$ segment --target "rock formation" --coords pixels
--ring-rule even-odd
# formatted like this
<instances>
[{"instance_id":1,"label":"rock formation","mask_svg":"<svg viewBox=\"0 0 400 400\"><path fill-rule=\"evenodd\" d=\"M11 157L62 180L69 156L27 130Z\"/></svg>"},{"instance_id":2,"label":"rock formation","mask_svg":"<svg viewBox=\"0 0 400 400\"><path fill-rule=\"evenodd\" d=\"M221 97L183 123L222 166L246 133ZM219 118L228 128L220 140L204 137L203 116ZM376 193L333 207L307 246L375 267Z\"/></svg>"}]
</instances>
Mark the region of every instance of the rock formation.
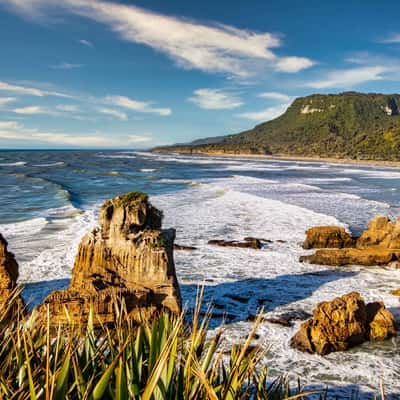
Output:
<instances>
[{"instance_id":1,"label":"rock formation","mask_svg":"<svg viewBox=\"0 0 400 400\"><path fill-rule=\"evenodd\" d=\"M223 247L233 247L242 248L261 249L262 247L261 240L256 238L248 237L241 241L228 241L220 239L210 240L208 242L209 245L213 245Z\"/></svg>"},{"instance_id":2,"label":"rock formation","mask_svg":"<svg viewBox=\"0 0 400 400\"><path fill-rule=\"evenodd\" d=\"M313 254L300 257L300 261L310 262L314 264L331 265L339 266L353 264L369 266L372 265L386 265L400 262L400 218L394 223L387 216L379 216L372 219L367 228L358 239L352 237L345 232L343 228L327 227L317 227L309 229L303 247L307 249L315 248L323 250L318 250Z\"/></svg>"},{"instance_id":3,"label":"rock formation","mask_svg":"<svg viewBox=\"0 0 400 400\"><path fill-rule=\"evenodd\" d=\"M322 248L346 248L355 246L355 241L352 237L343 227L329 226L323 226L321 227L314 227L307 230L306 233L307 236L303 246L304 249Z\"/></svg>"},{"instance_id":4,"label":"rock formation","mask_svg":"<svg viewBox=\"0 0 400 400\"><path fill-rule=\"evenodd\" d=\"M10 313L12 310L9 309L9 305L8 303L11 297L17 286L18 272L18 265L15 259L14 254L7 250L8 243L0 233L0 313ZM19 299L20 305L22 305L22 301L23 300Z\"/></svg>"},{"instance_id":5,"label":"rock formation","mask_svg":"<svg viewBox=\"0 0 400 400\"><path fill-rule=\"evenodd\" d=\"M385 307L383 303L379 302L370 303L366 305L360 294L356 292L351 293L337 298L332 301L319 303L313 312L313 317L302 324L299 330L291 340L291 346L303 351L311 353L317 353L323 355L336 351L343 351L360 344L367 340L384 340L396 334L396 329L394 317Z\"/></svg>"},{"instance_id":6,"label":"rock formation","mask_svg":"<svg viewBox=\"0 0 400 400\"><path fill-rule=\"evenodd\" d=\"M173 245L175 237L175 229L161 230L162 213L150 204L145 194L133 192L105 202L99 213L99 227L84 236L80 244L73 269L71 282L68 289L54 292L47 297L39 309L43 311L49 307L52 324L69 322L84 323L88 319L90 308L94 309L95 323L113 323L115 319L115 306L112 299L123 299L131 319L138 320L142 317L148 317L158 310L167 309L174 313L179 313L181 306L180 294L173 259Z\"/></svg>"}]
</instances>

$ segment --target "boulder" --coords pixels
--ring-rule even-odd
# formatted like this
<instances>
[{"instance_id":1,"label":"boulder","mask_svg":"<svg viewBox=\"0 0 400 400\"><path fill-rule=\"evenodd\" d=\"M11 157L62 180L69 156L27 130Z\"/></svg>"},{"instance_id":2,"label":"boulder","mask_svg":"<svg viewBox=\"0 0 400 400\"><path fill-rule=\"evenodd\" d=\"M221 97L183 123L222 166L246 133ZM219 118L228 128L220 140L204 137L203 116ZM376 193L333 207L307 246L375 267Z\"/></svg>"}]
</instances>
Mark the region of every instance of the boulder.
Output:
<instances>
[{"instance_id":1,"label":"boulder","mask_svg":"<svg viewBox=\"0 0 400 400\"><path fill-rule=\"evenodd\" d=\"M291 346L305 352L316 353L323 355L336 351L343 351L360 344L367 340L383 340L395 335L395 324L393 315L386 309L382 303L371 303L366 305L360 294L356 292L353 292L328 302L323 302L317 305L313 312L313 317L302 324L299 330L291 340Z\"/></svg>"},{"instance_id":2,"label":"boulder","mask_svg":"<svg viewBox=\"0 0 400 400\"><path fill-rule=\"evenodd\" d=\"M49 309L52 324L75 322L79 324L87 321L92 308L96 324L112 324L115 320L115 309L114 300L123 300L130 318L137 321L144 317L149 319L157 310L166 309L179 314L181 307L180 292L176 276L173 258L173 246L176 232L172 229L161 230L162 213L150 204L146 194L134 192L106 201L99 212L99 226L84 236L79 246L72 273L72 278L68 289L51 293L39 308L40 312Z\"/></svg>"},{"instance_id":3,"label":"boulder","mask_svg":"<svg viewBox=\"0 0 400 400\"><path fill-rule=\"evenodd\" d=\"M369 340L378 341L384 340L390 337L395 336L396 332L396 323L393 314L388 310L386 308L383 302L374 302L367 304L366 308L367 316L367 323L369 327Z\"/></svg>"},{"instance_id":4,"label":"boulder","mask_svg":"<svg viewBox=\"0 0 400 400\"><path fill-rule=\"evenodd\" d=\"M337 266L352 265L361 265L365 266L386 265L400 258L400 250L390 250L378 248L360 249L351 248L349 249L330 249L318 250L313 254L299 257L300 262L307 262L313 264Z\"/></svg>"},{"instance_id":5,"label":"boulder","mask_svg":"<svg viewBox=\"0 0 400 400\"><path fill-rule=\"evenodd\" d=\"M0 233L0 313L6 313L8 317L11 317L12 310L9 309L9 302L17 286L18 272L18 265L16 261L13 253L9 252L7 248L8 244L4 238ZM20 296L17 301L14 305L18 306L19 305L23 306L22 298L21 300Z\"/></svg>"},{"instance_id":6,"label":"boulder","mask_svg":"<svg viewBox=\"0 0 400 400\"><path fill-rule=\"evenodd\" d=\"M344 248L353 247L355 244L355 240L343 227L331 226L320 226L311 228L306 231L306 239L303 245L303 249L324 248Z\"/></svg>"},{"instance_id":7,"label":"boulder","mask_svg":"<svg viewBox=\"0 0 400 400\"><path fill-rule=\"evenodd\" d=\"M357 248L367 248L373 246L380 246L388 249L391 241L391 236L394 229L395 224L386 216L377 216L370 221L367 229L365 230L357 241Z\"/></svg>"},{"instance_id":8,"label":"boulder","mask_svg":"<svg viewBox=\"0 0 400 400\"><path fill-rule=\"evenodd\" d=\"M249 237L244 239L244 241L229 241L217 239L215 240L209 240L208 243L210 245L225 247L249 248L254 249L261 249L262 247L261 242L260 240L256 238L251 238Z\"/></svg>"}]
</instances>

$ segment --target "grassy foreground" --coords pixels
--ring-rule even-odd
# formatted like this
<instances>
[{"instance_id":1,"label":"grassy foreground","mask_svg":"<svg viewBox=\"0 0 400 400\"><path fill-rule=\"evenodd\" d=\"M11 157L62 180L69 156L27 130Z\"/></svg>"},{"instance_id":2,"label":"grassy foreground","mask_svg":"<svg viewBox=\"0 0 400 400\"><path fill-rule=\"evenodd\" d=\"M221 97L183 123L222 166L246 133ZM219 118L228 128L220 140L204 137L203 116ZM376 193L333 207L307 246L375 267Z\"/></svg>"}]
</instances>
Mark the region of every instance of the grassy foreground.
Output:
<instances>
[{"instance_id":1,"label":"grassy foreground","mask_svg":"<svg viewBox=\"0 0 400 400\"><path fill-rule=\"evenodd\" d=\"M207 339L207 329L210 315L200 319L200 298L193 313L191 327L185 323L184 315L174 317L166 313L157 319L138 328L128 322L123 304L116 300L115 307L117 318L115 330L104 327L95 330L90 319L85 328L50 329L48 317L42 315L42 323L34 313L26 317L21 309L11 321L6 321L7 309L0 309L0 399L141 399L145 400L172 399L271 399L289 399L308 398L309 393L302 393L298 383L292 390L285 378L268 379L268 367L261 364L267 349L253 346L252 342L260 320L256 321L248 337L243 343L228 350L223 346L222 327L214 337ZM17 301L12 299L7 308L16 306ZM321 399L326 398L326 393L312 397Z\"/></svg>"}]
</instances>

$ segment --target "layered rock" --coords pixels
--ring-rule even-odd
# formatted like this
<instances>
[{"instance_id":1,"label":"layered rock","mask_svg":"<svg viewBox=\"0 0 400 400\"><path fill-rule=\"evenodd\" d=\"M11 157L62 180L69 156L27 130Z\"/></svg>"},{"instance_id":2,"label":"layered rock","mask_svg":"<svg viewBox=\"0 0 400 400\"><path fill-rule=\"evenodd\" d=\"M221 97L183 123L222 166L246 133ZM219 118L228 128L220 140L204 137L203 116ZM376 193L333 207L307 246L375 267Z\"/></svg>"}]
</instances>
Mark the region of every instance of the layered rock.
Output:
<instances>
[{"instance_id":1,"label":"layered rock","mask_svg":"<svg viewBox=\"0 0 400 400\"><path fill-rule=\"evenodd\" d=\"M9 302L17 286L18 272L18 265L16 261L13 253L9 252L7 248L8 244L4 238L0 233L0 313L11 313ZM18 304L22 305L22 301L20 297L17 303L16 301L13 305L17 306Z\"/></svg>"},{"instance_id":2,"label":"layered rock","mask_svg":"<svg viewBox=\"0 0 400 400\"><path fill-rule=\"evenodd\" d=\"M339 266L353 264L369 266L374 265L397 265L400 260L400 218L395 223L385 216L379 216L372 219L367 228L358 239L353 238L345 232L343 228L333 227L318 227L312 228L306 232L307 236L303 247L307 249L315 248L322 249L311 255L300 257L300 261L316 264Z\"/></svg>"},{"instance_id":3,"label":"layered rock","mask_svg":"<svg viewBox=\"0 0 400 400\"><path fill-rule=\"evenodd\" d=\"M130 318L137 320L150 317L156 311L166 309L178 314L181 307L180 293L176 277L173 256L173 246L176 232L172 229L161 230L162 213L150 204L146 195L134 192L107 201L102 207L99 214L99 227L84 236L80 244L73 269L71 282L68 289L54 292L46 298L40 310L50 309L52 323L65 323L72 321L79 323L85 323L92 308L96 323L113 323L115 319L115 305L113 300L123 299Z\"/></svg>"},{"instance_id":4,"label":"layered rock","mask_svg":"<svg viewBox=\"0 0 400 400\"><path fill-rule=\"evenodd\" d=\"M291 346L305 352L316 353L323 355L336 351L343 351L360 344L367 340L384 340L396 334L396 329L394 317L385 307L383 303L377 302L366 304L358 292L351 293L337 298L332 301L319 303L313 312L313 317L301 325L300 329L291 340Z\"/></svg>"},{"instance_id":5,"label":"layered rock","mask_svg":"<svg viewBox=\"0 0 400 400\"><path fill-rule=\"evenodd\" d=\"M400 217L396 222L392 222L388 217L384 216L377 216L370 221L368 227L357 241L357 248L368 248L376 246L378 247L390 249L400 249Z\"/></svg>"},{"instance_id":6,"label":"layered rock","mask_svg":"<svg viewBox=\"0 0 400 400\"><path fill-rule=\"evenodd\" d=\"M300 262L306 262L314 264L337 266L353 265L374 266L378 266L387 265L393 261L400 259L400 250L389 250L377 248L373 249L361 249L351 248L349 249L338 249L318 250L313 254L299 257Z\"/></svg>"},{"instance_id":7,"label":"layered rock","mask_svg":"<svg viewBox=\"0 0 400 400\"><path fill-rule=\"evenodd\" d=\"M306 231L306 239L303 245L303 249L324 248L346 248L355 246L355 241L353 237L342 227L332 226L320 226L311 228Z\"/></svg>"}]
</instances>

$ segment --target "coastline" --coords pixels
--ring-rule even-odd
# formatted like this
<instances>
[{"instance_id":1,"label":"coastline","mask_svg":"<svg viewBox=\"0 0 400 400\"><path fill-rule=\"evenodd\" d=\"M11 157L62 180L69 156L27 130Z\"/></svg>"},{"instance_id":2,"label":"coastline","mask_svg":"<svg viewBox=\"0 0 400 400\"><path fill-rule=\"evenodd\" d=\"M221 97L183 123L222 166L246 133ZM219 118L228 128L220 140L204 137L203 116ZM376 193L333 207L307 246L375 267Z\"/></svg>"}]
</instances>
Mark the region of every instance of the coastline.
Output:
<instances>
[{"instance_id":1,"label":"coastline","mask_svg":"<svg viewBox=\"0 0 400 400\"><path fill-rule=\"evenodd\" d=\"M189 156L198 155L212 156L225 157L254 158L283 161L291 161L314 162L346 164L365 166L376 166L387 167L400 168L400 161L376 160L360 160L340 158L328 157L294 156L296 155L268 155L260 154L238 153L212 152L196 152L174 151L170 152L166 151L164 152L155 152L159 154L177 154Z\"/></svg>"}]
</instances>

